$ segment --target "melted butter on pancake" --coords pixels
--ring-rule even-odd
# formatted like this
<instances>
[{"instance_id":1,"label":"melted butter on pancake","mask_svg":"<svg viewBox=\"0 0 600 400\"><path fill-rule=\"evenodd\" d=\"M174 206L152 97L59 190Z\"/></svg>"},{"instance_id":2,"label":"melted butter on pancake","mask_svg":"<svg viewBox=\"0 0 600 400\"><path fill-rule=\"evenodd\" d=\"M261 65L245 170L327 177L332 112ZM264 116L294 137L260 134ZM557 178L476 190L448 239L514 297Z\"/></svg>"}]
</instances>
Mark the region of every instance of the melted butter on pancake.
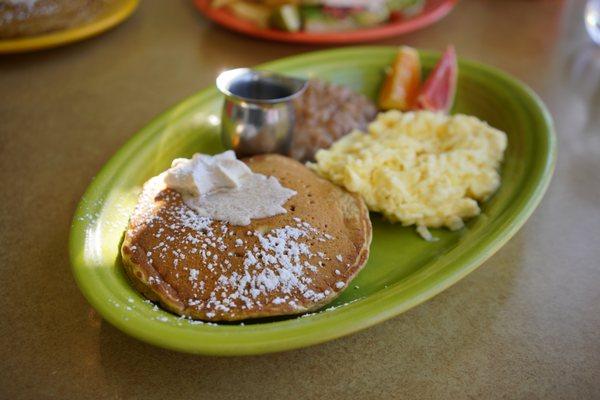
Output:
<instances>
[{"instance_id":1,"label":"melted butter on pancake","mask_svg":"<svg viewBox=\"0 0 600 400\"><path fill-rule=\"evenodd\" d=\"M252 219L264 218L286 213L286 209L282 206L297 192L282 186L278 180L274 177L252 172L248 166L241 161L237 160L233 151L228 151L212 156L201 154L196 154L190 159L179 158L173 161L171 168L164 173L164 181L167 187L179 192L183 197L184 202L201 216L207 217L237 225L249 225Z\"/></svg>"}]
</instances>

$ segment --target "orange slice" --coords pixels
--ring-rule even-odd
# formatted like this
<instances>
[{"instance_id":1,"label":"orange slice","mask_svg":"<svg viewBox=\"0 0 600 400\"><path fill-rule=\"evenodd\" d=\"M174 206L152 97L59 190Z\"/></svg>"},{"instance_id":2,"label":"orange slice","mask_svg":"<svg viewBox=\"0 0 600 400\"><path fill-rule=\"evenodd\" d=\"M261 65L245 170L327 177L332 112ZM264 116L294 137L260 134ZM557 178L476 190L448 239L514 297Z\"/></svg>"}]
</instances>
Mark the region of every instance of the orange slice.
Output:
<instances>
[{"instance_id":1,"label":"orange slice","mask_svg":"<svg viewBox=\"0 0 600 400\"><path fill-rule=\"evenodd\" d=\"M379 94L378 106L384 110L397 109L403 111L411 109L415 106L421 79L421 66L418 52L413 48L401 46L388 72Z\"/></svg>"}]
</instances>

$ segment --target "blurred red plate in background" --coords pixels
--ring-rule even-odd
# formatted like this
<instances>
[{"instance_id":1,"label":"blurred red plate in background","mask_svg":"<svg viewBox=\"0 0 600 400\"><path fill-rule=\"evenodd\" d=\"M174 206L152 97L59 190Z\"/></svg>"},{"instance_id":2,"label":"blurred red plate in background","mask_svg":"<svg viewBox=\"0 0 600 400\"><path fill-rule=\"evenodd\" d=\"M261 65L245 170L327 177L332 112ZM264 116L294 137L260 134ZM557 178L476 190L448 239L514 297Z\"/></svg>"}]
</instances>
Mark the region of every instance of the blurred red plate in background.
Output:
<instances>
[{"instance_id":1,"label":"blurred red plate in background","mask_svg":"<svg viewBox=\"0 0 600 400\"><path fill-rule=\"evenodd\" d=\"M367 42L399 35L417 30L436 22L448 14L459 0L428 0L422 12L413 17L400 19L375 27L342 32L320 33L297 32L293 33L274 29L266 29L257 26L250 21L238 18L225 8L211 8L211 0L194 0L195 5L206 17L224 27L237 32L263 39L295 43L318 44L333 44Z\"/></svg>"}]
</instances>

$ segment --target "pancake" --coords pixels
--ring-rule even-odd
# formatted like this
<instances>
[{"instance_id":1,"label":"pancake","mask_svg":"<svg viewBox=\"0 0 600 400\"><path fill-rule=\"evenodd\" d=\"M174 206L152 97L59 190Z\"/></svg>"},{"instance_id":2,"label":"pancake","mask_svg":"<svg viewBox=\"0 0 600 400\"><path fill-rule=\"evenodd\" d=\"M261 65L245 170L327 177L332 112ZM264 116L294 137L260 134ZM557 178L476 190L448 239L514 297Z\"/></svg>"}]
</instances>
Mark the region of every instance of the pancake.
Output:
<instances>
[{"instance_id":1,"label":"pancake","mask_svg":"<svg viewBox=\"0 0 600 400\"><path fill-rule=\"evenodd\" d=\"M11 0L0 0L0 38L4 39L37 35L81 25L90 21L101 13L112 0L23 0L19 1Z\"/></svg>"},{"instance_id":2,"label":"pancake","mask_svg":"<svg viewBox=\"0 0 600 400\"><path fill-rule=\"evenodd\" d=\"M124 268L134 287L149 299L160 303L162 307L179 315L209 321L231 321L302 313L318 309L338 296L367 261L372 232L367 207L361 198L319 177L299 162L279 155L262 155L243 160L254 172L276 177L282 185L298 192L283 205L288 213L252 221L250 225L238 226L199 216L184 203L180 194L163 186L161 175L145 183L137 206L130 219L121 250Z\"/></svg>"}]
</instances>

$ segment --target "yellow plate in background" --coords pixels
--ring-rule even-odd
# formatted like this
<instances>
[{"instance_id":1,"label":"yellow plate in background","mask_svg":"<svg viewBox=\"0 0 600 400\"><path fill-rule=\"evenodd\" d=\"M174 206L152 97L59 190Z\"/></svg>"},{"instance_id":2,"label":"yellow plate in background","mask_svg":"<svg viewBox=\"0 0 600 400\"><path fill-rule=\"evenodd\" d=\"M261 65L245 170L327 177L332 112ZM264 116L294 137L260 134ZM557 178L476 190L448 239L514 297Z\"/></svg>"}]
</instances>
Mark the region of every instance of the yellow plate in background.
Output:
<instances>
[{"instance_id":1,"label":"yellow plate in background","mask_svg":"<svg viewBox=\"0 0 600 400\"><path fill-rule=\"evenodd\" d=\"M119 24L132 14L139 4L139 0L124 0L107 5L107 9L91 21L82 25L38 35L4 40L0 40L0 54L26 52L63 45L88 38L99 34Z\"/></svg>"}]
</instances>

